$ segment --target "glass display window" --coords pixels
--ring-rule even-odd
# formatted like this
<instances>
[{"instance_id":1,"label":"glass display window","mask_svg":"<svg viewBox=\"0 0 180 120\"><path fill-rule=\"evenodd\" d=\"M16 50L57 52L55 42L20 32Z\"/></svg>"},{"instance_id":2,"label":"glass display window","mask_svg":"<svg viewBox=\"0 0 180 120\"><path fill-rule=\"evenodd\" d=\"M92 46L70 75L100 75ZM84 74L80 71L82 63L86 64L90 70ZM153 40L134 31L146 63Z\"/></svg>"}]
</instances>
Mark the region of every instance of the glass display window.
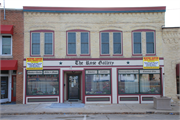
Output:
<instances>
[{"instance_id":1,"label":"glass display window","mask_svg":"<svg viewBox=\"0 0 180 120\"><path fill-rule=\"evenodd\" d=\"M121 94L161 94L161 85L160 70L118 70L118 93Z\"/></svg>"},{"instance_id":2,"label":"glass display window","mask_svg":"<svg viewBox=\"0 0 180 120\"><path fill-rule=\"evenodd\" d=\"M87 69L86 71L85 84L86 95L89 95L87 94L92 95L97 94L101 95L106 94L111 94L111 81L110 70L93 70L95 71L93 74L92 70L90 73Z\"/></svg>"},{"instance_id":3,"label":"glass display window","mask_svg":"<svg viewBox=\"0 0 180 120\"><path fill-rule=\"evenodd\" d=\"M28 71L27 74L27 95L58 95L59 93L59 71L52 73L50 69L49 72L50 70L49 74L46 70L46 72L38 72L43 74L36 74L37 71L34 72L30 71L28 75Z\"/></svg>"}]
</instances>

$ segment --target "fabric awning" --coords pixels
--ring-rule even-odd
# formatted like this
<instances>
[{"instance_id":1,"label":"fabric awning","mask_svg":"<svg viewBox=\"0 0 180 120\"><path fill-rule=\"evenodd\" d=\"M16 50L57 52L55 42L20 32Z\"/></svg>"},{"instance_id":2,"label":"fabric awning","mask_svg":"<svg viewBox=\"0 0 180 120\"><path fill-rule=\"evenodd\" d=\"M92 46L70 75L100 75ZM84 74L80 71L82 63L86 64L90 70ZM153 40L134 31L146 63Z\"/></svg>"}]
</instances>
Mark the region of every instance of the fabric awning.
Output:
<instances>
[{"instance_id":1,"label":"fabric awning","mask_svg":"<svg viewBox=\"0 0 180 120\"><path fill-rule=\"evenodd\" d=\"M177 64L176 67L176 76L179 76L180 72L180 64Z\"/></svg>"},{"instance_id":2,"label":"fabric awning","mask_svg":"<svg viewBox=\"0 0 180 120\"><path fill-rule=\"evenodd\" d=\"M1 70L17 70L17 62L19 61L15 60L1 60Z\"/></svg>"},{"instance_id":3,"label":"fabric awning","mask_svg":"<svg viewBox=\"0 0 180 120\"><path fill-rule=\"evenodd\" d=\"M1 34L9 34L13 35L13 25L1 25L0 31L1 29Z\"/></svg>"}]
</instances>

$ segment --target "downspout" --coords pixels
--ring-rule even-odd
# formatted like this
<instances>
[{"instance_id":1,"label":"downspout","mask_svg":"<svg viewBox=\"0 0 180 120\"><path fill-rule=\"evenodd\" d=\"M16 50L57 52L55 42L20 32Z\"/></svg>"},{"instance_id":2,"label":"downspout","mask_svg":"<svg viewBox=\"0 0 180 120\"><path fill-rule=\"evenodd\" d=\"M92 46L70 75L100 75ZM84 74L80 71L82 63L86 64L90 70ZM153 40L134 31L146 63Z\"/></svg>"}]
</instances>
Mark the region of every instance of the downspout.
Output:
<instances>
[{"instance_id":1,"label":"downspout","mask_svg":"<svg viewBox=\"0 0 180 120\"><path fill-rule=\"evenodd\" d=\"M4 20L6 20L5 8L5 0L4 1Z\"/></svg>"}]
</instances>

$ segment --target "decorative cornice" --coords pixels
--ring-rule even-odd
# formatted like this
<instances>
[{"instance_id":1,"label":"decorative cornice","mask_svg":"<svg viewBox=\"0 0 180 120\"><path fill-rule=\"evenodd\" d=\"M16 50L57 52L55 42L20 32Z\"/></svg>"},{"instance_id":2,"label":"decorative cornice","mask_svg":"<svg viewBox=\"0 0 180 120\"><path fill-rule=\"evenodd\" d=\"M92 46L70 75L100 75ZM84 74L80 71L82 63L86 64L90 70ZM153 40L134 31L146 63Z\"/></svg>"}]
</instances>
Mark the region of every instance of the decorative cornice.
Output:
<instances>
[{"instance_id":1,"label":"decorative cornice","mask_svg":"<svg viewBox=\"0 0 180 120\"><path fill-rule=\"evenodd\" d=\"M58 13L140 13L149 12L147 13L152 12L164 12L166 11L166 7L165 6L157 7L123 7L119 8L121 7L107 8L99 8L91 7L93 8L88 7L90 8L72 7L36 7L28 6L24 6L23 9L24 12L41 12Z\"/></svg>"},{"instance_id":2,"label":"decorative cornice","mask_svg":"<svg viewBox=\"0 0 180 120\"><path fill-rule=\"evenodd\" d=\"M169 28L166 32L166 30L163 30L163 40L165 44L170 44L177 43L175 44L180 43L180 29L173 29L169 30Z\"/></svg>"}]
</instances>

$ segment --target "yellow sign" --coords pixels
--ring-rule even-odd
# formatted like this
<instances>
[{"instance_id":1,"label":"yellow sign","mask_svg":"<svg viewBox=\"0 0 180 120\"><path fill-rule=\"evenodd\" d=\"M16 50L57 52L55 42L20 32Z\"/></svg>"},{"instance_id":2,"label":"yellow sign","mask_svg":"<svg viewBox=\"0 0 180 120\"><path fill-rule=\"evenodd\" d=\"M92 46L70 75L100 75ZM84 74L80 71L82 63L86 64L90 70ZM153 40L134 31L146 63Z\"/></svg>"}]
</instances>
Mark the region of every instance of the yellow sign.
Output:
<instances>
[{"instance_id":1,"label":"yellow sign","mask_svg":"<svg viewBox=\"0 0 180 120\"><path fill-rule=\"evenodd\" d=\"M26 58L26 70L43 70L43 58Z\"/></svg>"},{"instance_id":2,"label":"yellow sign","mask_svg":"<svg viewBox=\"0 0 180 120\"><path fill-rule=\"evenodd\" d=\"M159 57L143 57L143 69L159 69Z\"/></svg>"}]
</instances>

